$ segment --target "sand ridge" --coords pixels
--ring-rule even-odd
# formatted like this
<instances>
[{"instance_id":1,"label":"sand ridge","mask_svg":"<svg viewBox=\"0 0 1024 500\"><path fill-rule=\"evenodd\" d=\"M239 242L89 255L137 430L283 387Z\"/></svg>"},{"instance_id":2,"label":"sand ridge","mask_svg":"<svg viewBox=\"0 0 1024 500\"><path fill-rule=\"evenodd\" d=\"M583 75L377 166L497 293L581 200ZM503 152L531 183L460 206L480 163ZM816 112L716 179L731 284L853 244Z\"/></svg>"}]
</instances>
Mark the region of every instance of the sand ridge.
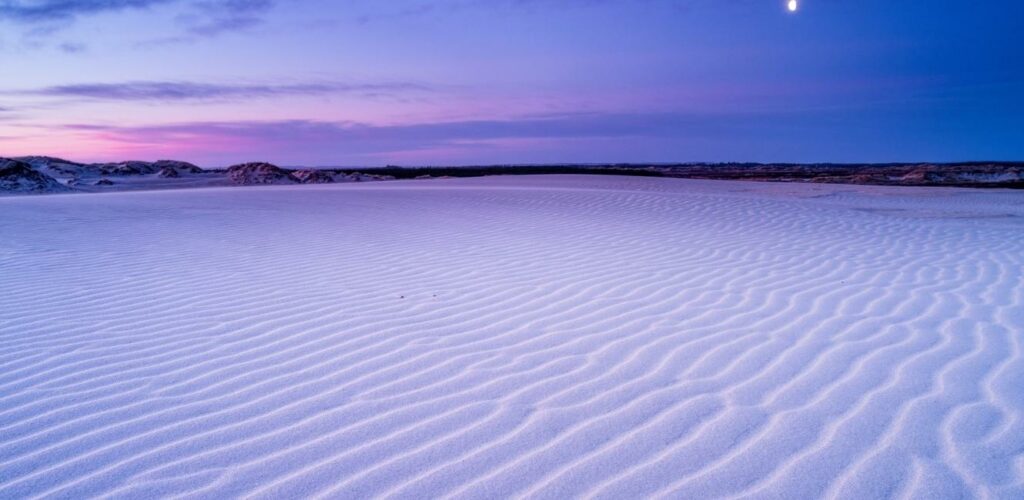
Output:
<instances>
[{"instance_id":1,"label":"sand ridge","mask_svg":"<svg viewBox=\"0 0 1024 500\"><path fill-rule=\"evenodd\" d=\"M1024 200L1018 192L572 176L536 176L311 186L215 189L0 199L0 497L293 497L768 498L1019 498L1024 492Z\"/></svg>"}]
</instances>

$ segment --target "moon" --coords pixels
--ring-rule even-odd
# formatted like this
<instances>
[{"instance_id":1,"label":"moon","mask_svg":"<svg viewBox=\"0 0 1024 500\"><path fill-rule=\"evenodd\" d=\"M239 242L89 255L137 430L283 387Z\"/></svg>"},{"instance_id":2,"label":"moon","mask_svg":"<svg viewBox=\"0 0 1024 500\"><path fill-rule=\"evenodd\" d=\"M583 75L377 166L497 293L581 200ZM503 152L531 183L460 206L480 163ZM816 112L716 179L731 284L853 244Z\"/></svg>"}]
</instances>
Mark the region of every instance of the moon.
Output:
<instances>
[{"instance_id":1,"label":"moon","mask_svg":"<svg viewBox=\"0 0 1024 500\"><path fill-rule=\"evenodd\" d=\"M788 10L791 12L795 12L797 11L799 6L797 0L789 0L788 5Z\"/></svg>"}]
</instances>

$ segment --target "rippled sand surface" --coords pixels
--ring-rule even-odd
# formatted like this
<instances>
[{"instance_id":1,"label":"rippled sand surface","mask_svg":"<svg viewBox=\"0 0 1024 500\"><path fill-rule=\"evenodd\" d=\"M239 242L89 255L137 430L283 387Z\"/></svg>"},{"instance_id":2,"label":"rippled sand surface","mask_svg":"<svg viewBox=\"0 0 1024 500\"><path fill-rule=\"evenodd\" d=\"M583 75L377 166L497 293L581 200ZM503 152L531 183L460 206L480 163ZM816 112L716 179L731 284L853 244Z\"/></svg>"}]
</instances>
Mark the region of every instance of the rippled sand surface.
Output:
<instances>
[{"instance_id":1,"label":"rippled sand surface","mask_svg":"<svg viewBox=\"0 0 1024 500\"><path fill-rule=\"evenodd\" d=\"M718 498L1022 498L1024 488L1024 192L777 184L612 177L542 176L6 198L0 200L0 497L359 498L504 498Z\"/></svg>"}]
</instances>

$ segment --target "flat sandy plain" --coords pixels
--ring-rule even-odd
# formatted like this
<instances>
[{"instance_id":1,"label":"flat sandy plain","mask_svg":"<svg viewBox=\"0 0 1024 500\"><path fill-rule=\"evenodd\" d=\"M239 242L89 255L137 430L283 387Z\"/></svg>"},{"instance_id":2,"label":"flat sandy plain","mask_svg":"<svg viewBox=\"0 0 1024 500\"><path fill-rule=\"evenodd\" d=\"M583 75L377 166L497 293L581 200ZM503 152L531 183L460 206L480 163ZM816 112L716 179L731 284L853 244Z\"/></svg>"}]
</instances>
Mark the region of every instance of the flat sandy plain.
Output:
<instances>
[{"instance_id":1,"label":"flat sandy plain","mask_svg":"<svg viewBox=\"0 0 1024 500\"><path fill-rule=\"evenodd\" d=\"M1023 498L1024 477L1024 191L696 181L626 177L542 176L0 198L0 498L63 497L433 498L640 498Z\"/></svg>"}]
</instances>

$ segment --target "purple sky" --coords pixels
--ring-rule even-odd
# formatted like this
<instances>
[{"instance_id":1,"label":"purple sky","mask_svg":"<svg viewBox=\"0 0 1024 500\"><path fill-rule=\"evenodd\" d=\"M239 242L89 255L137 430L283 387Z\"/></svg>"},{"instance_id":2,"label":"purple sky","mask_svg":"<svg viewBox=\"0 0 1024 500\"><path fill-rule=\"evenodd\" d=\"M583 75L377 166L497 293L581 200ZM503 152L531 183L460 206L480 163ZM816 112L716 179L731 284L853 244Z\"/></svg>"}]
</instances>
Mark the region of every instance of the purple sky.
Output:
<instances>
[{"instance_id":1,"label":"purple sky","mask_svg":"<svg viewBox=\"0 0 1024 500\"><path fill-rule=\"evenodd\" d=\"M953 1L801 0L799 12L789 13L782 0L171 0L0 0L0 156L47 154L85 161L174 158L214 167L258 159L288 165L478 164L568 162L774 161L935 161L1024 159L1024 42L1019 32L1024 3L1018 0Z\"/></svg>"}]
</instances>

